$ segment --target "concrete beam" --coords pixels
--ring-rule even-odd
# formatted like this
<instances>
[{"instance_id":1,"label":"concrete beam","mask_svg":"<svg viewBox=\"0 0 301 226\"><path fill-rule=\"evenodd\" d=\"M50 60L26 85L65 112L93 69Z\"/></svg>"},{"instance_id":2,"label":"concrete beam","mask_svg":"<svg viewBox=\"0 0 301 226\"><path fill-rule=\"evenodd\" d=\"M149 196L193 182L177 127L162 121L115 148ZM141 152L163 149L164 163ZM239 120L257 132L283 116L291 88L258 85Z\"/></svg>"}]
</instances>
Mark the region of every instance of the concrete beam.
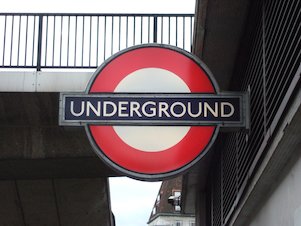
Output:
<instances>
[{"instance_id":1,"label":"concrete beam","mask_svg":"<svg viewBox=\"0 0 301 226\"><path fill-rule=\"evenodd\" d=\"M1 205L0 212L1 225L7 225L5 226L13 225L17 226L21 225L25 225L24 222L24 218L21 207L20 206L18 201L19 197L18 193L16 189L16 182L14 181L0 181L0 201Z\"/></svg>"},{"instance_id":2,"label":"concrete beam","mask_svg":"<svg viewBox=\"0 0 301 226\"><path fill-rule=\"evenodd\" d=\"M93 74L94 70L79 72L61 71L0 71L0 92L81 92L85 90L88 83Z\"/></svg>"},{"instance_id":3,"label":"concrete beam","mask_svg":"<svg viewBox=\"0 0 301 226\"><path fill-rule=\"evenodd\" d=\"M17 92L15 93L0 93L0 179L27 179L50 178L66 178L101 177L116 176L117 174L104 164L95 154L87 138L84 127L62 127L58 125L59 93L25 93Z\"/></svg>"},{"instance_id":4,"label":"concrete beam","mask_svg":"<svg viewBox=\"0 0 301 226\"><path fill-rule=\"evenodd\" d=\"M31 179L68 178L89 178L108 177L112 177L120 175L112 170L101 161L97 156L94 157L67 158L40 159L8 159L0 161L0 180L23 179Z\"/></svg>"},{"instance_id":5,"label":"concrete beam","mask_svg":"<svg viewBox=\"0 0 301 226\"><path fill-rule=\"evenodd\" d=\"M241 0L239 1L233 0L215 1L205 0L197 0L195 33L194 42L194 53L202 59L212 72L222 90L228 90L229 84L230 83L241 39L244 29L244 25L247 17L249 6L249 0Z\"/></svg>"}]
</instances>

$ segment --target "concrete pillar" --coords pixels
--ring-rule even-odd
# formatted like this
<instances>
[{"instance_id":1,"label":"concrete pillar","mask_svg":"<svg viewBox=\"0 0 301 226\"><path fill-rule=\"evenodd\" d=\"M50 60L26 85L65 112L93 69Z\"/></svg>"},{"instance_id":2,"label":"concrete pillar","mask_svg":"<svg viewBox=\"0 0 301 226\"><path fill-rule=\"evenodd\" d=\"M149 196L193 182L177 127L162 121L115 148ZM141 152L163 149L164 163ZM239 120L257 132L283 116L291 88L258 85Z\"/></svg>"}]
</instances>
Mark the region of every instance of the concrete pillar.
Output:
<instances>
[{"instance_id":1,"label":"concrete pillar","mask_svg":"<svg viewBox=\"0 0 301 226\"><path fill-rule=\"evenodd\" d=\"M93 179L60 179L30 180L0 181L0 226L38 226L42 225L47 226L83 226L87 225L92 226L96 225L111 226L111 215L109 194L107 180L106 178L97 178Z\"/></svg>"},{"instance_id":2,"label":"concrete pillar","mask_svg":"<svg viewBox=\"0 0 301 226\"><path fill-rule=\"evenodd\" d=\"M206 212L207 214L206 205L206 194L205 192L201 192L197 194L196 209L196 226L205 226L207 225Z\"/></svg>"}]
</instances>

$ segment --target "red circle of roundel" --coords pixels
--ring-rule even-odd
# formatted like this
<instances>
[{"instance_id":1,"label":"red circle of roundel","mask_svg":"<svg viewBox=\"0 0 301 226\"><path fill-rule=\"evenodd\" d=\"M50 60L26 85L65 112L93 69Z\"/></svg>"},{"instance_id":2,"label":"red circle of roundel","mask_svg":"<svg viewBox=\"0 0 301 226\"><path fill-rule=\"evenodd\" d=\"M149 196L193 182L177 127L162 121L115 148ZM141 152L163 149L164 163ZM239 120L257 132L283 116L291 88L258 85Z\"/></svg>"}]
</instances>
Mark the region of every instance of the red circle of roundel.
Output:
<instances>
[{"instance_id":1,"label":"red circle of roundel","mask_svg":"<svg viewBox=\"0 0 301 226\"><path fill-rule=\"evenodd\" d=\"M136 149L125 143L117 134L112 126L106 126L88 125L88 129L98 153L102 156L104 155L111 163L119 168L138 174L146 175L165 174L178 170L186 166L195 160L206 149L210 142L216 131L216 126L195 126L191 127L187 134L180 142L165 150L156 152L147 152ZM105 63L96 73L87 90L88 93L113 92L123 78L135 71L144 68L159 68L167 70L179 76L186 84L192 93L216 93L216 88L210 77L200 65L192 58L173 48L168 48L156 45L143 45L138 48L133 48L122 52Z\"/></svg>"}]
</instances>

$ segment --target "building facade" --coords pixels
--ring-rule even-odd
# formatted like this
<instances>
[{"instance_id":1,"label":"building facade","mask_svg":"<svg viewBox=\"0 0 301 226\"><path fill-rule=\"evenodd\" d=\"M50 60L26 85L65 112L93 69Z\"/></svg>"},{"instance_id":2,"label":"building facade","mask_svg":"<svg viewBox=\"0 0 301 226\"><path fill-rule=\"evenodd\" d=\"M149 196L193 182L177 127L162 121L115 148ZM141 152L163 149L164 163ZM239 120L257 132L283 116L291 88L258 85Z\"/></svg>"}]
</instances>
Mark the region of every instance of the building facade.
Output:
<instances>
[{"instance_id":1,"label":"building facade","mask_svg":"<svg viewBox=\"0 0 301 226\"><path fill-rule=\"evenodd\" d=\"M195 216L192 214L186 214L181 211L181 202L182 180L182 176L176 178L164 181L163 181L159 191L154 205L148 222L148 226L195 226Z\"/></svg>"},{"instance_id":2,"label":"building facade","mask_svg":"<svg viewBox=\"0 0 301 226\"><path fill-rule=\"evenodd\" d=\"M299 193L301 186L301 91L300 87L301 59L301 1L271 1L267 0L257 1L212 1L198 1L195 46L195 52L211 69L222 89L233 91L244 91L249 93L250 99L250 129L246 131L235 131L220 134L210 155L200 162L200 168L186 174L186 185L185 209L189 209L192 204L192 196L197 200L194 204L197 220L197 225L210 225L214 226L231 225L245 226L247 225L258 226L262 225L267 226L277 225L294 226L301 225L301 199ZM195 191L191 190L191 185L195 185ZM205 164L207 170L203 170Z\"/></svg>"}]
</instances>

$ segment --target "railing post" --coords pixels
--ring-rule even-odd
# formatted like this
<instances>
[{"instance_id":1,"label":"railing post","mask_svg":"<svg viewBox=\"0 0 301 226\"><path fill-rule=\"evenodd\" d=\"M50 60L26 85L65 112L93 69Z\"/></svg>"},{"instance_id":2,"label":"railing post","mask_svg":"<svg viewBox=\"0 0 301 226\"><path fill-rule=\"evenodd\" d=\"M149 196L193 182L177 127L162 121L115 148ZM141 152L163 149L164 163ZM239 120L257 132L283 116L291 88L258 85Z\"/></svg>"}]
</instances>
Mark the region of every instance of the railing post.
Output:
<instances>
[{"instance_id":1,"label":"railing post","mask_svg":"<svg viewBox=\"0 0 301 226\"><path fill-rule=\"evenodd\" d=\"M153 38L153 42L156 43L157 43L157 26L158 20L157 22L158 17L156 16L154 16L154 23Z\"/></svg>"},{"instance_id":2,"label":"railing post","mask_svg":"<svg viewBox=\"0 0 301 226\"><path fill-rule=\"evenodd\" d=\"M40 71L41 69L41 59L42 43L42 37L43 21L43 15L39 15L39 19L38 36L38 41L37 58L37 71Z\"/></svg>"}]
</instances>

